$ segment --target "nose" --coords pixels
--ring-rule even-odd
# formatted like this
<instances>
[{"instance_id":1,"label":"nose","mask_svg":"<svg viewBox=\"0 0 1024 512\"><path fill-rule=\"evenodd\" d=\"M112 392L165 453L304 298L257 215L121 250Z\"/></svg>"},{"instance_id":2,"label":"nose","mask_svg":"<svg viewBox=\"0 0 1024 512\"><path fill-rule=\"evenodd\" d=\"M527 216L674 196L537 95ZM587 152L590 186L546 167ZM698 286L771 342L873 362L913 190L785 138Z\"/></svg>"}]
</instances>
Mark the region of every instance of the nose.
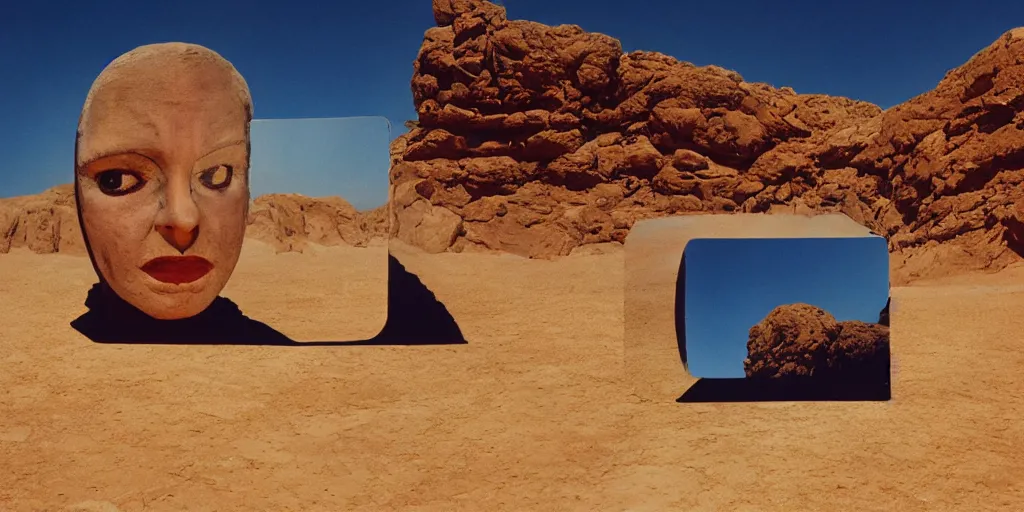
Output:
<instances>
[{"instance_id":1,"label":"nose","mask_svg":"<svg viewBox=\"0 0 1024 512\"><path fill-rule=\"evenodd\" d=\"M186 183L168 183L165 189L165 200L156 220L156 229L168 243L182 254L194 244L198 236L199 230L199 210L191 195L191 187Z\"/></svg>"}]
</instances>

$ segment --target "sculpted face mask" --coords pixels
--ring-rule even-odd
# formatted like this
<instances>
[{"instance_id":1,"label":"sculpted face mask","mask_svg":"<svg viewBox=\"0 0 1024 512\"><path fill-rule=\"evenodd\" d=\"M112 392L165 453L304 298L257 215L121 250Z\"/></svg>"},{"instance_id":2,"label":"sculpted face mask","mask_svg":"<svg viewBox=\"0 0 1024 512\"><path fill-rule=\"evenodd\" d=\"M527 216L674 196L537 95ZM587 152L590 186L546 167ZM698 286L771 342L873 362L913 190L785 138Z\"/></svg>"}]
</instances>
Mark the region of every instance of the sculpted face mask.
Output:
<instances>
[{"instance_id":1,"label":"sculpted face mask","mask_svg":"<svg viewBox=\"0 0 1024 512\"><path fill-rule=\"evenodd\" d=\"M223 289L238 261L245 231L249 200L249 125L252 118L252 103L246 83L231 64L214 52L196 45L169 43L138 47L113 61L98 77L89 92L79 122L76 144L76 187L81 225L89 252L98 275L119 297L156 319L180 319L196 315L208 307Z\"/></svg>"}]
</instances>

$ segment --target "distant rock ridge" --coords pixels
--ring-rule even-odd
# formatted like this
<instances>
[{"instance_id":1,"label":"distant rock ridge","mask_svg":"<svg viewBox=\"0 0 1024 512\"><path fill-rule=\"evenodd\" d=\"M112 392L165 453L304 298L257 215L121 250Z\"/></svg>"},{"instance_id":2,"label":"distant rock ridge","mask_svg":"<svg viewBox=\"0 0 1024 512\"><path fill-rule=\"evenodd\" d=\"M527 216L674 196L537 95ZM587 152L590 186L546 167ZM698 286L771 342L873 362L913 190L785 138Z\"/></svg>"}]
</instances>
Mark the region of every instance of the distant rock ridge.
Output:
<instances>
[{"instance_id":1,"label":"distant rock ridge","mask_svg":"<svg viewBox=\"0 0 1024 512\"><path fill-rule=\"evenodd\" d=\"M374 239L386 239L388 234L388 220L386 206L361 212L339 197L311 198L295 194L269 194L254 198L250 208L246 237L267 243L280 252L300 252L311 243L325 246L344 245L364 248ZM77 217L73 185L65 184L47 190L40 194L0 199L0 253L7 253L14 248L26 248L37 253L62 253L84 255L86 251Z\"/></svg>"},{"instance_id":2,"label":"distant rock ridge","mask_svg":"<svg viewBox=\"0 0 1024 512\"><path fill-rule=\"evenodd\" d=\"M365 247L374 239L385 240L388 236L387 205L361 212L340 197L312 198L296 194L267 194L255 198L250 209L246 237L256 239L271 244L280 251L300 251L309 243L326 246L345 245L356 247Z\"/></svg>"},{"instance_id":3,"label":"distant rock ridge","mask_svg":"<svg viewBox=\"0 0 1024 512\"><path fill-rule=\"evenodd\" d=\"M584 244L622 241L636 220L667 215L736 212L842 212L886 237L893 255L895 283L962 270L998 269L1020 259L1024 243L1024 81L1024 29L1009 31L958 69L949 72L934 90L886 111L865 102L745 82L739 74L716 66L699 67L655 52L624 53L618 40L571 25L553 26L507 19L505 9L484 0L433 0L436 27L427 30L410 80L419 126L394 141L391 178L395 203L393 235L433 253L482 248L541 258L561 256Z\"/></svg>"}]
</instances>

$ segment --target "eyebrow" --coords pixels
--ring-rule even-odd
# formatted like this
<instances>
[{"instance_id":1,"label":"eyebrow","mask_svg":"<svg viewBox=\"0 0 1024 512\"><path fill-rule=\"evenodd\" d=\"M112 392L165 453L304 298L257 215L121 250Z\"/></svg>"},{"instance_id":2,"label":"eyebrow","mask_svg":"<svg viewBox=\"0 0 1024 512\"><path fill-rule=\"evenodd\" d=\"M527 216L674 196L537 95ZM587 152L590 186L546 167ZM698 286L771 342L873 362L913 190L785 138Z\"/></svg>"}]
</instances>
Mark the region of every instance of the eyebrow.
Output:
<instances>
[{"instance_id":1,"label":"eyebrow","mask_svg":"<svg viewBox=\"0 0 1024 512\"><path fill-rule=\"evenodd\" d=\"M213 149L202 155L196 160L201 159L206 157L218 151L231 147L241 145L245 145L248 141L244 139L233 139L229 141L221 144L220 144Z\"/></svg>"},{"instance_id":2,"label":"eyebrow","mask_svg":"<svg viewBox=\"0 0 1024 512\"><path fill-rule=\"evenodd\" d=\"M113 157L129 155L134 155L148 160L159 167L159 165L152 156L135 150L122 150L114 149L103 152L101 152L90 158L76 165L76 171L85 170L87 167L100 160Z\"/></svg>"},{"instance_id":3,"label":"eyebrow","mask_svg":"<svg viewBox=\"0 0 1024 512\"><path fill-rule=\"evenodd\" d=\"M150 155L143 153L138 150L132 150L113 149L101 152L79 164L78 167L86 167L99 160L112 157L127 155L135 155L146 159L159 166L155 159ZM224 149L240 145L244 145L248 142L244 139L233 139L219 145L197 158L199 160Z\"/></svg>"}]
</instances>

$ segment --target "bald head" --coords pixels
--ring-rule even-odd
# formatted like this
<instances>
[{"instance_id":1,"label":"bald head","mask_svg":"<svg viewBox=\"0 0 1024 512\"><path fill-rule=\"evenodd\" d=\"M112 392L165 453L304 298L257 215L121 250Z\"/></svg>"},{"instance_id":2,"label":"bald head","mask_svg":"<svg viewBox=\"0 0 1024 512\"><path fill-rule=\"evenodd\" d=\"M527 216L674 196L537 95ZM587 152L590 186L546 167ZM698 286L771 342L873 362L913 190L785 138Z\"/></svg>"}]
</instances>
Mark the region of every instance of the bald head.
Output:
<instances>
[{"instance_id":1,"label":"bald head","mask_svg":"<svg viewBox=\"0 0 1024 512\"><path fill-rule=\"evenodd\" d=\"M98 75L87 95L78 124L79 151L75 158L78 166L104 154L125 149L139 139L168 139L187 137L193 140L211 136L212 132L244 128L247 136L253 110L251 96L246 82L233 65L216 52L198 45L185 43L162 43L141 46L116 58ZM183 126L187 119L195 119L193 113L211 112L206 130L196 130L197 126ZM170 116L174 111L181 115Z\"/></svg>"}]
</instances>

